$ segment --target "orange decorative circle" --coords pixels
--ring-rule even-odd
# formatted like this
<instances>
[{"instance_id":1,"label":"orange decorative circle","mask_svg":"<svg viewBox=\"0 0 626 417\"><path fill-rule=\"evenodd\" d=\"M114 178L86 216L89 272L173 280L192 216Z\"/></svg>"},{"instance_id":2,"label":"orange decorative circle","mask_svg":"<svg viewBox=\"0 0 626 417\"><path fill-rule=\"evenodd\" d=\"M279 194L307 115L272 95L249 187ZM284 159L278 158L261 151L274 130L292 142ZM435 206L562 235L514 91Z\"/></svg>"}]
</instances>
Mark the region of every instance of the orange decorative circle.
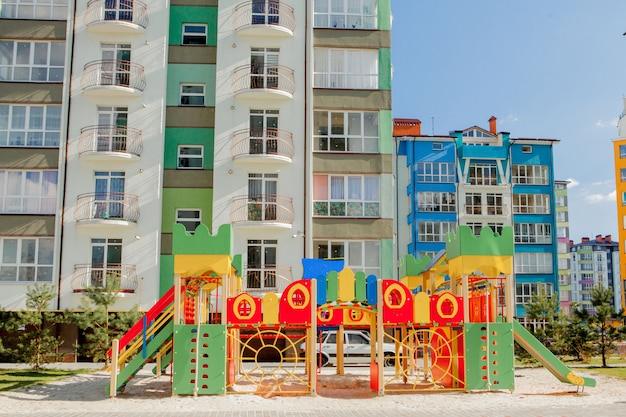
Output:
<instances>
[{"instance_id":1,"label":"orange decorative circle","mask_svg":"<svg viewBox=\"0 0 626 417\"><path fill-rule=\"evenodd\" d=\"M448 293L443 293L445 294L441 295L437 301L436 308L438 315L442 318L453 318L457 314L459 306L456 298L452 294ZM449 301L452 308L450 314L444 314L442 307L444 302Z\"/></svg>"},{"instance_id":2,"label":"orange decorative circle","mask_svg":"<svg viewBox=\"0 0 626 417\"><path fill-rule=\"evenodd\" d=\"M309 290L303 284L297 283L290 287L287 296L287 301L290 307L295 310L301 310L306 308L309 306L310 298ZM293 302L297 299L298 303Z\"/></svg>"},{"instance_id":3,"label":"orange decorative circle","mask_svg":"<svg viewBox=\"0 0 626 417\"><path fill-rule=\"evenodd\" d=\"M317 316L319 322L329 322L333 319L334 313L334 309L330 308L331 309L322 310L318 310Z\"/></svg>"},{"instance_id":4,"label":"orange decorative circle","mask_svg":"<svg viewBox=\"0 0 626 417\"><path fill-rule=\"evenodd\" d=\"M360 322L364 317L364 311L361 309L350 309L349 312L349 318L354 322Z\"/></svg>"},{"instance_id":5,"label":"orange decorative circle","mask_svg":"<svg viewBox=\"0 0 626 417\"><path fill-rule=\"evenodd\" d=\"M403 287L397 283L391 283L385 291L384 296L384 302L387 307L391 309L399 309L403 308L403 307L406 302L406 295ZM392 303L388 302L393 298L391 297L395 298L396 293L399 297L396 298L396 303Z\"/></svg>"},{"instance_id":6,"label":"orange decorative circle","mask_svg":"<svg viewBox=\"0 0 626 417\"><path fill-rule=\"evenodd\" d=\"M249 294L245 293L239 295L235 300L233 304L233 313L236 318L240 320L245 320L249 319L255 315L256 311L256 304L253 298Z\"/></svg>"}]
</instances>

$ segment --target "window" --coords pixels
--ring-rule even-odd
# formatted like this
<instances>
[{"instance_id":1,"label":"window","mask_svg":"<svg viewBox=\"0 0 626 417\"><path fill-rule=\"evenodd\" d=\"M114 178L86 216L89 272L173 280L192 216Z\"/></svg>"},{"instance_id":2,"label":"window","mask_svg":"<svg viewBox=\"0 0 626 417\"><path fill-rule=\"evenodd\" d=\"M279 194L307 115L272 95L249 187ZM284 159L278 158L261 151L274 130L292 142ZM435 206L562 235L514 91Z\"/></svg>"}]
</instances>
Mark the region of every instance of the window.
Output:
<instances>
[{"instance_id":1,"label":"window","mask_svg":"<svg viewBox=\"0 0 626 417\"><path fill-rule=\"evenodd\" d=\"M22 105L0 104L0 147L58 147L60 139L61 115L61 106L57 105Z\"/></svg>"},{"instance_id":2,"label":"window","mask_svg":"<svg viewBox=\"0 0 626 417\"><path fill-rule=\"evenodd\" d=\"M480 222L469 222L465 225L469 227L475 236L480 236L484 224ZM486 223L484 226L490 228L493 233L501 234L503 229L504 225L503 223Z\"/></svg>"},{"instance_id":3,"label":"window","mask_svg":"<svg viewBox=\"0 0 626 417\"><path fill-rule=\"evenodd\" d=\"M278 124L279 110L257 110L251 109L250 112L249 150L249 154L278 154Z\"/></svg>"},{"instance_id":4,"label":"window","mask_svg":"<svg viewBox=\"0 0 626 417\"><path fill-rule=\"evenodd\" d=\"M91 241L91 274L90 281L88 286L93 287L106 287L106 280L112 278L120 279L122 275L122 239L115 239L93 238Z\"/></svg>"},{"instance_id":5,"label":"window","mask_svg":"<svg viewBox=\"0 0 626 417\"><path fill-rule=\"evenodd\" d=\"M559 277L559 285L571 285L571 276L568 274L560 274ZM562 268L561 267L561 260L559 260L559 269L565 269L569 269L569 262ZM563 260L570 261L566 259L565 259Z\"/></svg>"},{"instance_id":6,"label":"window","mask_svg":"<svg viewBox=\"0 0 626 417\"><path fill-rule=\"evenodd\" d=\"M443 143L436 142L432 144L432 150L435 151L439 151L443 150Z\"/></svg>"},{"instance_id":7,"label":"window","mask_svg":"<svg viewBox=\"0 0 626 417\"><path fill-rule=\"evenodd\" d=\"M447 238L447 233L456 230L456 222L442 222L424 221L418 223L418 242L446 242Z\"/></svg>"},{"instance_id":8,"label":"window","mask_svg":"<svg viewBox=\"0 0 626 417\"><path fill-rule=\"evenodd\" d=\"M252 48L251 51L250 84L251 89L261 88L268 89L274 89L278 88L279 74L278 61L279 63L279 48Z\"/></svg>"},{"instance_id":9,"label":"window","mask_svg":"<svg viewBox=\"0 0 626 417\"><path fill-rule=\"evenodd\" d=\"M523 145L522 148L522 153L532 153L532 146L528 145Z\"/></svg>"},{"instance_id":10,"label":"window","mask_svg":"<svg viewBox=\"0 0 626 417\"><path fill-rule=\"evenodd\" d=\"M52 282L53 261L54 255L54 238L32 238L28 237L18 238L11 238L5 237L0 239L0 253L2 257L0 264L0 282Z\"/></svg>"},{"instance_id":11,"label":"window","mask_svg":"<svg viewBox=\"0 0 626 417\"><path fill-rule=\"evenodd\" d=\"M567 198L568 197L560 195L562 196L557 195L556 197L555 195L555 205L558 207L566 207L567 205Z\"/></svg>"},{"instance_id":12,"label":"window","mask_svg":"<svg viewBox=\"0 0 626 417\"><path fill-rule=\"evenodd\" d=\"M524 274L550 274L553 272L552 257L552 253L534 252L516 252L514 256L515 273Z\"/></svg>"},{"instance_id":13,"label":"window","mask_svg":"<svg viewBox=\"0 0 626 417\"><path fill-rule=\"evenodd\" d=\"M177 169L203 169L203 145L178 145L178 159Z\"/></svg>"},{"instance_id":14,"label":"window","mask_svg":"<svg viewBox=\"0 0 626 417\"><path fill-rule=\"evenodd\" d=\"M566 211L559 211L555 214L557 215L556 218L557 222L567 222L568 220L568 212Z\"/></svg>"},{"instance_id":15,"label":"window","mask_svg":"<svg viewBox=\"0 0 626 417\"><path fill-rule=\"evenodd\" d=\"M619 145L619 148L620 158L626 158L626 145Z\"/></svg>"},{"instance_id":16,"label":"window","mask_svg":"<svg viewBox=\"0 0 626 417\"><path fill-rule=\"evenodd\" d=\"M380 217L380 180L378 176L314 175L313 215L320 217Z\"/></svg>"},{"instance_id":17,"label":"window","mask_svg":"<svg viewBox=\"0 0 626 417\"><path fill-rule=\"evenodd\" d=\"M373 30L377 29L377 6L378 0L315 0L314 5L314 27L319 28L337 28L360 29L366 29Z\"/></svg>"},{"instance_id":18,"label":"window","mask_svg":"<svg viewBox=\"0 0 626 417\"><path fill-rule=\"evenodd\" d=\"M124 218L125 198L125 172L117 171L108 172L100 171L95 171L95 189L94 218L102 219L117 218Z\"/></svg>"},{"instance_id":19,"label":"window","mask_svg":"<svg viewBox=\"0 0 626 417\"><path fill-rule=\"evenodd\" d=\"M456 194L453 192L418 192L418 211L423 212L456 212Z\"/></svg>"},{"instance_id":20,"label":"window","mask_svg":"<svg viewBox=\"0 0 626 417\"><path fill-rule=\"evenodd\" d=\"M547 223L540 223L536 224L532 223L515 223L514 225L515 243L527 243L550 244L552 243L551 225Z\"/></svg>"},{"instance_id":21,"label":"window","mask_svg":"<svg viewBox=\"0 0 626 417\"><path fill-rule=\"evenodd\" d=\"M3 0L0 9L0 18L19 19L57 20L67 20L67 8L68 0L49 0L45 1L37 0Z\"/></svg>"},{"instance_id":22,"label":"window","mask_svg":"<svg viewBox=\"0 0 626 417\"><path fill-rule=\"evenodd\" d=\"M548 185L548 167L544 165L512 165L512 184L523 184Z\"/></svg>"},{"instance_id":23,"label":"window","mask_svg":"<svg viewBox=\"0 0 626 417\"><path fill-rule=\"evenodd\" d=\"M126 87L130 87L131 75L131 44L110 44L106 43L101 45L101 55L102 59L100 75L100 81L101 85L113 85Z\"/></svg>"},{"instance_id":24,"label":"window","mask_svg":"<svg viewBox=\"0 0 626 417\"><path fill-rule=\"evenodd\" d=\"M438 162L419 162L417 165L417 181L423 183L455 183L455 168L454 163Z\"/></svg>"},{"instance_id":25,"label":"window","mask_svg":"<svg viewBox=\"0 0 626 417\"><path fill-rule=\"evenodd\" d=\"M180 106L205 106L205 84L181 84L180 89Z\"/></svg>"},{"instance_id":26,"label":"window","mask_svg":"<svg viewBox=\"0 0 626 417\"><path fill-rule=\"evenodd\" d=\"M352 112L330 111L314 111L314 150L324 152L378 153L379 149L379 121L377 112Z\"/></svg>"},{"instance_id":27,"label":"window","mask_svg":"<svg viewBox=\"0 0 626 417\"><path fill-rule=\"evenodd\" d=\"M207 24L198 24L184 23L182 29L182 45L207 45Z\"/></svg>"},{"instance_id":28,"label":"window","mask_svg":"<svg viewBox=\"0 0 626 417\"><path fill-rule=\"evenodd\" d=\"M267 173L263 174L259 173L250 173L248 176L248 220L253 221L272 221L277 219L277 186L278 174L273 174Z\"/></svg>"},{"instance_id":29,"label":"window","mask_svg":"<svg viewBox=\"0 0 626 417\"><path fill-rule=\"evenodd\" d=\"M378 89L378 50L338 49L315 48L314 53L314 88L335 88L358 89Z\"/></svg>"},{"instance_id":30,"label":"window","mask_svg":"<svg viewBox=\"0 0 626 417\"><path fill-rule=\"evenodd\" d=\"M355 272L364 272L366 276L373 275L380 278L380 241L369 241L313 241L313 258L330 259L344 259L344 267L350 268Z\"/></svg>"},{"instance_id":31,"label":"window","mask_svg":"<svg viewBox=\"0 0 626 417\"><path fill-rule=\"evenodd\" d=\"M516 304L527 304L531 302L533 296L540 293L544 293L550 297L553 295L553 287L551 283L516 283Z\"/></svg>"},{"instance_id":32,"label":"window","mask_svg":"<svg viewBox=\"0 0 626 417\"><path fill-rule=\"evenodd\" d=\"M252 24L279 24L280 8L280 0L252 0Z\"/></svg>"},{"instance_id":33,"label":"window","mask_svg":"<svg viewBox=\"0 0 626 417\"><path fill-rule=\"evenodd\" d=\"M133 0L106 0L104 6L104 16L105 20L116 20L132 22L133 18Z\"/></svg>"},{"instance_id":34,"label":"window","mask_svg":"<svg viewBox=\"0 0 626 417\"><path fill-rule=\"evenodd\" d=\"M196 229L201 223L201 209L176 209L176 223L182 224L185 228L190 234L194 234Z\"/></svg>"},{"instance_id":35,"label":"window","mask_svg":"<svg viewBox=\"0 0 626 417\"><path fill-rule=\"evenodd\" d=\"M0 40L0 81L50 82L62 82L64 74L65 48L65 42L20 41L6 40Z\"/></svg>"},{"instance_id":36,"label":"window","mask_svg":"<svg viewBox=\"0 0 626 417\"><path fill-rule=\"evenodd\" d=\"M99 152L125 152L127 149L128 129L127 131L128 119L128 107L98 106L97 150Z\"/></svg>"},{"instance_id":37,"label":"window","mask_svg":"<svg viewBox=\"0 0 626 417\"><path fill-rule=\"evenodd\" d=\"M549 195L544 194L513 194L513 210L514 214L550 214Z\"/></svg>"},{"instance_id":38,"label":"window","mask_svg":"<svg viewBox=\"0 0 626 417\"><path fill-rule=\"evenodd\" d=\"M465 197L465 213L468 214L478 215L482 214L482 195L479 193L467 193Z\"/></svg>"},{"instance_id":39,"label":"window","mask_svg":"<svg viewBox=\"0 0 626 417\"><path fill-rule=\"evenodd\" d=\"M486 194L487 212L486 210L487 215L503 215L503 199L502 194L488 193Z\"/></svg>"},{"instance_id":40,"label":"window","mask_svg":"<svg viewBox=\"0 0 626 417\"><path fill-rule=\"evenodd\" d=\"M497 170L495 165L487 164L470 164L469 173L469 183L472 185L497 185Z\"/></svg>"},{"instance_id":41,"label":"window","mask_svg":"<svg viewBox=\"0 0 626 417\"><path fill-rule=\"evenodd\" d=\"M43 170L31 171L9 170L0 170L0 213L55 214L57 191L58 172L54 170L47 171Z\"/></svg>"},{"instance_id":42,"label":"window","mask_svg":"<svg viewBox=\"0 0 626 417\"><path fill-rule=\"evenodd\" d=\"M246 279L247 289L276 289L277 283L277 240L248 240L247 253L247 264Z\"/></svg>"}]
</instances>

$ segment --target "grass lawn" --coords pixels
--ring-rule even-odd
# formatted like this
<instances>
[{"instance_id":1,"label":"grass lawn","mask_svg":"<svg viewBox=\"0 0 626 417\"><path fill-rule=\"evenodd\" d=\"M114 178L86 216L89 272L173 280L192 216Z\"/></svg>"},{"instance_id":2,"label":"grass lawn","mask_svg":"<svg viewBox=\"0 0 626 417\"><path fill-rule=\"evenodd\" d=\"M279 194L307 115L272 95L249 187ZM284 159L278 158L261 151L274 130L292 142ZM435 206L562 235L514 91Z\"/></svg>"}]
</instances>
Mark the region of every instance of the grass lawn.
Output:
<instances>
[{"instance_id":1,"label":"grass lawn","mask_svg":"<svg viewBox=\"0 0 626 417\"><path fill-rule=\"evenodd\" d=\"M68 370L50 369L44 369L37 371L26 369L0 369L0 392L4 391L8 391L33 385L44 384L54 380L62 379L66 377L81 373L87 373L92 372L92 370L86 369Z\"/></svg>"}]
</instances>

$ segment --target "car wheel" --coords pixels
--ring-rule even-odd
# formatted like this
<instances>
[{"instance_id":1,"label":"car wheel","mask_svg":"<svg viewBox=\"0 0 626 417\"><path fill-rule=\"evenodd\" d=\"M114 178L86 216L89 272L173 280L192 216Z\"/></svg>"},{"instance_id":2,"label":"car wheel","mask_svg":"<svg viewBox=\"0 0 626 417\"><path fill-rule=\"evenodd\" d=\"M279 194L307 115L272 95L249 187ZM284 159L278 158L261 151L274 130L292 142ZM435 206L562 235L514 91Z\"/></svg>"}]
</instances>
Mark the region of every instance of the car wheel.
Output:
<instances>
[{"instance_id":1,"label":"car wheel","mask_svg":"<svg viewBox=\"0 0 626 417\"><path fill-rule=\"evenodd\" d=\"M395 355L392 353L385 353L384 356L384 366L389 366L387 367L394 366L395 366Z\"/></svg>"},{"instance_id":2,"label":"car wheel","mask_svg":"<svg viewBox=\"0 0 626 417\"><path fill-rule=\"evenodd\" d=\"M321 367L325 367L329 365L329 357L327 354L323 353L322 353L318 355L318 366Z\"/></svg>"}]
</instances>

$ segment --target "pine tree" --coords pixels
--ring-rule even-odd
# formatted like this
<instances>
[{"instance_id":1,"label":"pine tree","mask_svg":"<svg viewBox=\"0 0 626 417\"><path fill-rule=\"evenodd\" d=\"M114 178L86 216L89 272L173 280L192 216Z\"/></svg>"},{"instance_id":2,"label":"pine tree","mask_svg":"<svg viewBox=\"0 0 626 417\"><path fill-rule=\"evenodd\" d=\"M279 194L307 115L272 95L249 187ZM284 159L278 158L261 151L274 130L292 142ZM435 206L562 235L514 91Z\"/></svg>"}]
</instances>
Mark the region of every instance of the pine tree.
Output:
<instances>
[{"instance_id":1,"label":"pine tree","mask_svg":"<svg viewBox=\"0 0 626 417\"><path fill-rule=\"evenodd\" d=\"M595 314L590 315L590 324L595 333L597 350L602 359L602 367L607 367L607 356L616 349L615 343L623 337L625 330L619 316L611 302L613 295L613 290L610 288L605 288L601 285L597 285L591 289L591 302L595 309Z\"/></svg>"}]
</instances>

